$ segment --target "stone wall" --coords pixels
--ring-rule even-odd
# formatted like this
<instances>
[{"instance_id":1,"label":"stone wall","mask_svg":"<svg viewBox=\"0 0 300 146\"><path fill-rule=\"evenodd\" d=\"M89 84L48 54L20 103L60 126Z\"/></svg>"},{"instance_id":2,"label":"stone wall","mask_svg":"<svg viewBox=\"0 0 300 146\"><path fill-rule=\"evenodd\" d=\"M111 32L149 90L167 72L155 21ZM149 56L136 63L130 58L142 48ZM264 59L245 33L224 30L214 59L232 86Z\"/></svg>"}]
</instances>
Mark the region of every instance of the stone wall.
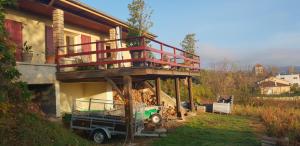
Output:
<instances>
[{"instance_id":1,"label":"stone wall","mask_svg":"<svg viewBox=\"0 0 300 146\"><path fill-rule=\"evenodd\" d=\"M22 75L21 74L20 80L21 80L28 83L29 84L54 84L54 83L56 80L56 65L48 64L36 64L21 62L17 62L17 66L16 67Z\"/></svg>"}]
</instances>

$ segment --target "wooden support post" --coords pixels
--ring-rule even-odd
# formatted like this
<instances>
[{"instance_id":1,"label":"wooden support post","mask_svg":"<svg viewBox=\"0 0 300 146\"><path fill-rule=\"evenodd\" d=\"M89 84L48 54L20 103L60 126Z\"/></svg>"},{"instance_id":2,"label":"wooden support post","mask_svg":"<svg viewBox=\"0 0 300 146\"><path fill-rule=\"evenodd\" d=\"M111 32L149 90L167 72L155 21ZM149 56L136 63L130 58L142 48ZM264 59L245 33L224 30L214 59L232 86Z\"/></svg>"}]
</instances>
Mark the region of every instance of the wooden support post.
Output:
<instances>
[{"instance_id":1,"label":"wooden support post","mask_svg":"<svg viewBox=\"0 0 300 146\"><path fill-rule=\"evenodd\" d=\"M181 112L181 108L180 93L179 83L179 79L177 76L175 79L175 90L176 104L176 110L177 116L178 118L182 118Z\"/></svg>"},{"instance_id":2,"label":"wooden support post","mask_svg":"<svg viewBox=\"0 0 300 146\"><path fill-rule=\"evenodd\" d=\"M188 92L189 96L190 110L193 112L195 108L194 107L193 95L192 90L192 77L188 77Z\"/></svg>"},{"instance_id":3,"label":"wooden support post","mask_svg":"<svg viewBox=\"0 0 300 146\"><path fill-rule=\"evenodd\" d=\"M160 77L157 77L155 81L156 85L155 84L156 89L155 87L156 94L156 97L157 105L160 105L161 103L161 81Z\"/></svg>"},{"instance_id":4,"label":"wooden support post","mask_svg":"<svg viewBox=\"0 0 300 146\"><path fill-rule=\"evenodd\" d=\"M125 101L125 113L126 121L127 131L127 135L130 141L132 142L134 139L134 135L135 131L134 129L133 112L133 107L132 90L132 78L129 76L123 76L123 85Z\"/></svg>"}]
</instances>

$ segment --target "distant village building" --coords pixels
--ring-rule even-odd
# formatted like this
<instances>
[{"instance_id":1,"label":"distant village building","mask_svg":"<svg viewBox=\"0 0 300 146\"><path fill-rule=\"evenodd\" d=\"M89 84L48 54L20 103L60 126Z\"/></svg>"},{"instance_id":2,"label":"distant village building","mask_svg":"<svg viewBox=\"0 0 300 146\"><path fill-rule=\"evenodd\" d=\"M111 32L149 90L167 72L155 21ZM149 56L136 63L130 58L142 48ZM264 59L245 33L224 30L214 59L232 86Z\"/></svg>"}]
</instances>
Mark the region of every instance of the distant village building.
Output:
<instances>
[{"instance_id":1,"label":"distant village building","mask_svg":"<svg viewBox=\"0 0 300 146\"><path fill-rule=\"evenodd\" d=\"M253 69L253 73L254 71L255 75L259 76L257 75L264 75L265 73L265 68L260 64L256 64Z\"/></svg>"},{"instance_id":2,"label":"distant village building","mask_svg":"<svg viewBox=\"0 0 300 146\"><path fill-rule=\"evenodd\" d=\"M276 77L276 78L281 79L287 81L291 83L291 85L295 85L299 86L300 84L300 78L299 74L288 74L286 75L282 74L278 74Z\"/></svg>"},{"instance_id":3,"label":"distant village building","mask_svg":"<svg viewBox=\"0 0 300 146\"><path fill-rule=\"evenodd\" d=\"M290 85L291 83L287 81L274 77L270 77L258 82L258 86L259 84L261 94L268 95L276 95L284 93L286 93L290 92L291 88Z\"/></svg>"}]
</instances>

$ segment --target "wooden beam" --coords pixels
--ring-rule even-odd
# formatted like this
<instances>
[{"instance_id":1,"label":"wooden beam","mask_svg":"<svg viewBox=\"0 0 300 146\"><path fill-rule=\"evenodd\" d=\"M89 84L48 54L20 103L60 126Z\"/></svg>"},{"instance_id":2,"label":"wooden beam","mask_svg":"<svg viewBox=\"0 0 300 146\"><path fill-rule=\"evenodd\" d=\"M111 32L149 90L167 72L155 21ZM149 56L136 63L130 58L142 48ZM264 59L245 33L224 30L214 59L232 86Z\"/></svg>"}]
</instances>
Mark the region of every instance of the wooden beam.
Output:
<instances>
[{"instance_id":1,"label":"wooden beam","mask_svg":"<svg viewBox=\"0 0 300 146\"><path fill-rule=\"evenodd\" d=\"M155 85L156 83L155 87L156 95L156 99L157 103L155 104L160 105L161 105L161 81L160 77L157 77L155 81Z\"/></svg>"},{"instance_id":2,"label":"wooden beam","mask_svg":"<svg viewBox=\"0 0 300 146\"><path fill-rule=\"evenodd\" d=\"M145 79L151 79L149 78L155 79L155 77L161 77L161 79L171 78L176 76L177 77L184 78L190 76L198 76L201 74L199 73L195 73L184 71L166 70L162 69L144 68L120 68L122 69L117 69L97 70L76 71L68 72L57 72L56 74L57 80L62 81L64 81L72 79L78 79L93 78L114 77L120 77L128 75L138 77Z\"/></svg>"},{"instance_id":3,"label":"wooden beam","mask_svg":"<svg viewBox=\"0 0 300 146\"><path fill-rule=\"evenodd\" d=\"M176 77L175 80L175 91L176 105L176 110L177 116L178 118L182 118L181 109L180 93L179 82L180 84L179 80L180 81L178 77Z\"/></svg>"},{"instance_id":4,"label":"wooden beam","mask_svg":"<svg viewBox=\"0 0 300 146\"><path fill-rule=\"evenodd\" d=\"M133 111L133 107L132 90L132 80L131 76L123 76L123 82L124 96L126 100L125 101L125 114L127 129L127 135L130 141L132 142L134 139L134 128Z\"/></svg>"},{"instance_id":5,"label":"wooden beam","mask_svg":"<svg viewBox=\"0 0 300 146\"><path fill-rule=\"evenodd\" d=\"M119 88L118 87L113 80L108 77L104 77L105 80L111 85L113 89L115 89L118 95L121 96L122 99L125 100L125 98L123 94Z\"/></svg>"},{"instance_id":6,"label":"wooden beam","mask_svg":"<svg viewBox=\"0 0 300 146\"><path fill-rule=\"evenodd\" d=\"M192 90L192 77L188 77L188 92L189 96L190 110L193 112L195 108L194 107L193 95Z\"/></svg>"},{"instance_id":7,"label":"wooden beam","mask_svg":"<svg viewBox=\"0 0 300 146\"><path fill-rule=\"evenodd\" d=\"M148 82L150 81L144 81L144 85L148 88L150 89L153 94L156 93L156 92L152 84L150 83Z\"/></svg>"},{"instance_id":8,"label":"wooden beam","mask_svg":"<svg viewBox=\"0 0 300 146\"><path fill-rule=\"evenodd\" d=\"M52 6L56 0L51 0L48 5L48 6Z\"/></svg>"}]
</instances>

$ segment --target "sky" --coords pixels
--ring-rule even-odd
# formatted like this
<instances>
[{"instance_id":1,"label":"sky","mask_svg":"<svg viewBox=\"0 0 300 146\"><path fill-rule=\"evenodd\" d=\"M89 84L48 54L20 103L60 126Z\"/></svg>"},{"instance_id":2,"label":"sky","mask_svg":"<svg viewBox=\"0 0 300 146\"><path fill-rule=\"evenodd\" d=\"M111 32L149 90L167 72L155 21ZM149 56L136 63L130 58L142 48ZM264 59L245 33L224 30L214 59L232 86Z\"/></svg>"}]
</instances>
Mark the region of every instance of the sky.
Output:
<instances>
[{"instance_id":1,"label":"sky","mask_svg":"<svg viewBox=\"0 0 300 146\"><path fill-rule=\"evenodd\" d=\"M206 68L212 64L226 60L232 62L243 65L252 65L258 63L266 65L287 66L300 66L300 0L145 0L148 6L153 10L152 19L154 26L149 30L158 36L157 39L173 46L180 47L180 43L186 34L195 32L198 42L197 54L201 56L201 65ZM127 6L132 0L79 0L84 3L104 12L120 19L126 21L129 15Z\"/></svg>"}]
</instances>

